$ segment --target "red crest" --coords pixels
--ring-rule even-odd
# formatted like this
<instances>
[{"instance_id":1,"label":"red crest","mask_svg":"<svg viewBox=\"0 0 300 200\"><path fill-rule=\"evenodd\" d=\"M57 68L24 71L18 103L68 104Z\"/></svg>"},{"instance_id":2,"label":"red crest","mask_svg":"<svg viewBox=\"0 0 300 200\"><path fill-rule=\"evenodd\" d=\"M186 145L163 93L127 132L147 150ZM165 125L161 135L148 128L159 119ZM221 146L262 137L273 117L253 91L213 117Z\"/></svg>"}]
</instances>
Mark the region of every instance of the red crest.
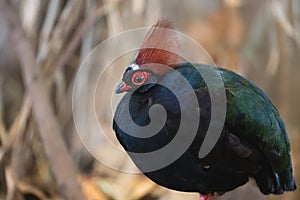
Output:
<instances>
[{"instance_id":1,"label":"red crest","mask_svg":"<svg viewBox=\"0 0 300 200\"><path fill-rule=\"evenodd\" d=\"M171 23L167 20L163 19L158 21L149 31L146 35L140 50L135 61L140 67L145 69L149 69L158 74L163 74L170 70L168 67L172 67L179 62L180 58L178 54L179 54L179 44L176 31L174 31ZM169 66L165 68L164 66Z\"/></svg>"}]
</instances>

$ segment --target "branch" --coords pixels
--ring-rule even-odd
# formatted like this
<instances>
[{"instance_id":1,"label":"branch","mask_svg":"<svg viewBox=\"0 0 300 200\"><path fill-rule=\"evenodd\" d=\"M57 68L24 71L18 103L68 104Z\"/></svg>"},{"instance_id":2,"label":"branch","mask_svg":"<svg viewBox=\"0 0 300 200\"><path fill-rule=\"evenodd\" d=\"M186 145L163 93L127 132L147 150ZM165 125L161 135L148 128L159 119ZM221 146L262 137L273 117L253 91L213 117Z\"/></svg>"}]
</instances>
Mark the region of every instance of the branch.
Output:
<instances>
[{"instance_id":1,"label":"branch","mask_svg":"<svg viewBox=\"0 0 300 200\"><path fill-rule=\"evenodd\" d=\"M65 45L73 31L77 29L77 24L79 23L80 17L82 13L82 9L84 1L82 0L74 0L70 1L67 1L67 2L60 16L56 25L53 29L52 37L50 38L49 39L49 46L45 61L42 61L45 72L49 71L55 64L57 58L61 53L62 52Z\"/></svg>"},{"instance_id":2,"label":"branch","mask_svg":"<svg viewBox=\"0 0 300 200\"><path fill-rule=\"evenodd\" d=\"M17 139L25 130L25 127L28 120L28 118L30 114L31 103L28 95L26 94L25 93L23 100L20 110L16 118L9 131L8 132L7 136L3 142L3 144L0 150L0 165L6 162L7 162L9 156L11 152L12 147Z\"/></svg>"},{"instance_id":3,"label":"branch","mask_svg":"<svg viewBox=\"0 0 300 200\"><path fill-rule=\"evenodd\" d=\"M42 75L40 68L35 61L35 56L33 46L26 37L21 27L19 20L16 16L17 16L4 0L0 0L0 16L4 18L9 30L9 34L12 39L16 50L17 56L20 60L22 73L26 88L29 93L35 119L36 119L42 141L44 146L45 152L49 160L51 169L56 180L62 196L66 199L73 199L71 200L83 199L81 189L76 179L76 172L73 166L73 163L68 153L62 138L60 128L52 109L50 99L48 95L44 77Z\"/></svg>"},{"instance_id":4,"label":"branch","mask_svg":"<svg viewBox=\"0 0 300 200\"><path fill-rule=\"evenodd\" d=\"M99 18L107 13L107 10L105 5L98 7L96 11L92 13L89 17L78 25L78 30L72 37L66 48L61 54L58 58L58 60L53 60L54 63L51 64L52 68L48 67L49 71L46 72L47 75L51 77L57 69L59 69L65 66L65 65L73 54L80 44L82 38L87 31Z\"/></svg>"},{"instance_id":5,"label":"branch","mask_svg":"<svg viewBox=\"0 0 300 200\"><path fill-rule=\"evenodd\" d=\"M47 71L46 72L47 77L46 78L50 76L58 69L64 67L64 66L68 61L80 44L83 36L97 21L99 19L103 16L107 14L109 11L109 9L106 4L100 6L93 12L79 25L78 26L77 30L71 38L69 43L68 43L66 47L59 57L56 63ZM122 1L120 0L115 0L112 4L113 7L118 5Z\"/></svg>"}]
</instances>

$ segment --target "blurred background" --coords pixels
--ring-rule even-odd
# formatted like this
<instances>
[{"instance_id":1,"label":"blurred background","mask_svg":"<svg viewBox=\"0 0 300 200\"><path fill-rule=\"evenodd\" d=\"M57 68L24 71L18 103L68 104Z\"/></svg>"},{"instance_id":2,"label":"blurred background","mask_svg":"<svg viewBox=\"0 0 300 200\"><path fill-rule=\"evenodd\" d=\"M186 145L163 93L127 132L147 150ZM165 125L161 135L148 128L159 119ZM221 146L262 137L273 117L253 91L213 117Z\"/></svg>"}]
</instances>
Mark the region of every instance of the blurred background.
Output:
<instances>
[{"instance_id":1,"label":"blurred background","mask_svg":"<svg viewBox=\"0 0 300 200\"><path fill-rule=\"evenodd\" d=\"M176 29L192 37L205 48L216 64L233 70L247 77L263 89L279 110L286 124L291 143L294 169L294 173L299 188L300 180L300 96L300 65L300 0L249 0L174 0L170 1L154 0L15 0L6 1L1 0L0 5L0 199L14 200L23 199L81 199L104 200L162 200L199 199L198 194L190 194L171 191L154 184L142 175L126 174L107 167L93 158L85 149L78 138L72 116L72 92L74 79L81 62L96 45L111 36L129 29L150 26L163 17L172 21ZM251 181L249 184L215 199L258 199L299 200L300 190L279 196L262 196ZM111 113L97 113L107 122L105 130L108 135L115 136L111 128ZM122 165L126 165L126 160L115 160ZM98 150L106 151L105 145ZM119 72L110 71L111 76ZM114 157L113 152L106 153Z\"/></svg>"}]
</instances>

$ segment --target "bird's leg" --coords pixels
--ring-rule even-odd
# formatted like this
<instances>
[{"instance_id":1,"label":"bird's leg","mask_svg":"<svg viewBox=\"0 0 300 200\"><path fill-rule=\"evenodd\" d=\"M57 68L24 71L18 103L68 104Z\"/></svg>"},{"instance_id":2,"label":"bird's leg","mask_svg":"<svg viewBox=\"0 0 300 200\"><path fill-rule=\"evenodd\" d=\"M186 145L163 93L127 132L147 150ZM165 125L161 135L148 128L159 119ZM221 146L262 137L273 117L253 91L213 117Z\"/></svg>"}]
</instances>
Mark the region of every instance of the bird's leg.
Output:
<instances>
[{"instance_id":1,"label":"bird's leg","mask_svg":"<svg viewBox=\"0 0 300 200\"><path fill-rule=\"evenodd\" d=\"M200 200L211 200L212 196L211 194L204 195L200 194Z\"/></svg>"}]
</instances>

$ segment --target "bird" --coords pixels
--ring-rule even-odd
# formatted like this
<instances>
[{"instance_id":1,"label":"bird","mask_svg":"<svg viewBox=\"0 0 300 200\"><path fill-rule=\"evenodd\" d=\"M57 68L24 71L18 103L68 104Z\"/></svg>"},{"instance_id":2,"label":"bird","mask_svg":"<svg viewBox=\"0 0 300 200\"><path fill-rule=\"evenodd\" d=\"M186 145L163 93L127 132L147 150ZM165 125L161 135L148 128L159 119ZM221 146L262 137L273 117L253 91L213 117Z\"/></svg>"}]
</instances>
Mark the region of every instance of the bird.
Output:
<instances>
[{"instance_id":1,"label":"bird","mask_svg":"<svg viewBox=\"0 0 300 200\"><path fill-rule=\"evenodd\" d=\"M156 151L171 143L177 135L183 116L187 117L188 121L192 121L197 117L190 115L191 111L199 113L196 132L194 138L179 156L169 164L152 170L143 171L145 162L148 168L151 163L168 158L157 155L149 162L142 156L135 157L134 154L128 153L135 164L147 177L156 183L167 188L179 191L200 193L200 200L211 200L214 195L220 195L246 184L250 179L254 179L257 186L262 194L266 195L273 194L279 195L287 191L296 191L296 184L293 175L291 152L289 140L285 125L278 111L263 91L251 81L232 71L221 67L189 62L182 59L179 54L180 42L171 22L165 19L161 19L150 28L133 62L129 64L124 73L121 82L116 88L116 93L125 93L116 109L113 120L113 129L119 142L127 152L132 152L140 154ZM213 71L223 83L226 105L225 118L218 138L211 151L203 157L199 157L199 152L211 123L213 127L217 122L212 121L212 101L208 85L205 80L207 70ZM160 105L165 109L166 119L156 115L157 120L165 121L162 127L156 134L145 137L146 132L136 127L145 127L151 123L150 109L155 105ZM188 103L191 97L196 97L197 104L180 105L181 98ZM191 131L183 130L184 137L189 137ZM213 85L214 90L219 91L219 85ZM130 116L124 114L127 108ZM180 148L180 141L174 149ZM176 95L172 90L177 90ZM171 151L170 157L174 156Z\"/></svg>"}]
</instances>

